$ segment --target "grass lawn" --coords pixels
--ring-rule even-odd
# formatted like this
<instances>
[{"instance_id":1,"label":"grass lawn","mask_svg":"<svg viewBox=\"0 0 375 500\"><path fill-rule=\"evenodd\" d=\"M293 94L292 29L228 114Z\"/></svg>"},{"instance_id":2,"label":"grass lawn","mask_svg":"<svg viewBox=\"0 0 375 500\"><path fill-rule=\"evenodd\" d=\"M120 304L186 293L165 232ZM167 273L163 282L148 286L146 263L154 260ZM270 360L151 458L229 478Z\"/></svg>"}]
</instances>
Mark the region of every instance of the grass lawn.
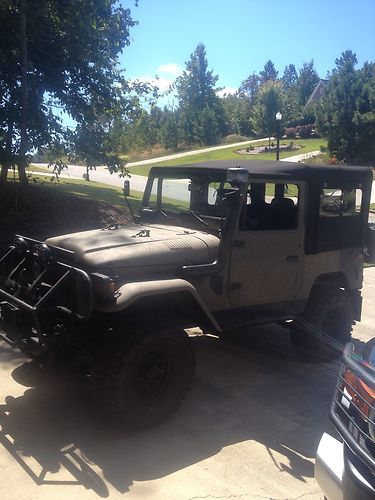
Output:
<instances>
[{"instance_id":1,"label":"grass lawn","mask_svg":"<svg viewBox=\"0 0 375 500\"><path fill-rule=\"evenodd\" d=\"M58 182L49 180L52 178L43 176L35 182L31 181L30 184L40 189L49 190L54 197L58 198L66 194L90 200L107 203L120 209L129 210L123 196L122 188L101 183L94 181L89 181L73 179L60 178ZM166 209L170 208L176 210L186 210L189 204L186 202L163 197L163 207ZM134 212L137 213L140 208L143 195L142 192L131 190L131 196L127 197ZM156 202L156 196L152 195L150 201ZM13 172L9 179L11 185L13 182Z\"/></svg>"},{"instance_id":2,"label":"grass lawn","mask_svg":"<svg viewBox=\"0 0 375 500\"><path fill-rule=\"evenodd\" d=\"M60 178L59 182L50 182L48 177L47 180L39 182L44 186L48 185L58 193L59 192L66 193L85 198L97 201L102 201L120 208L126 207L126 203L123 196L121 188L93 181L78 180L72 179L66 179ZM132 191L131 196L128 197L133 209L137 210L140 206L143 193Z\"/></svg>"},{"instance_id":3,"label":"grass lawn","mask_svg":"<svg viewBox=\"0 0 375 500\"><path fill-rule=\"evenodd\" d=\"M185 165L208 161L219 160L226 160L231 159L239 161L244 158L251 160L275 160L275 152L267 153L262 153L255 155L242 156L235 153L236 148L229 146L227 148L219 150L198 154L175 159L174 160L162 161L156 164L133 167L128 168L130 172L136 175L148 176L149 171L152 166L174 166L183 164ZM296 155L310 152L315 150L319 150L321 146L326 146L328 142L324 139L296 139L292 141L296 144L302 144L305 146L299 150L291 151L286 151L280 152L280 158L284 158ZM268 140L255 144L253 146L268 145ZM289 144L291 140L282 140L280 144ZM246 149L246 144L241 147Z\"/></svg>"}]
</instances>

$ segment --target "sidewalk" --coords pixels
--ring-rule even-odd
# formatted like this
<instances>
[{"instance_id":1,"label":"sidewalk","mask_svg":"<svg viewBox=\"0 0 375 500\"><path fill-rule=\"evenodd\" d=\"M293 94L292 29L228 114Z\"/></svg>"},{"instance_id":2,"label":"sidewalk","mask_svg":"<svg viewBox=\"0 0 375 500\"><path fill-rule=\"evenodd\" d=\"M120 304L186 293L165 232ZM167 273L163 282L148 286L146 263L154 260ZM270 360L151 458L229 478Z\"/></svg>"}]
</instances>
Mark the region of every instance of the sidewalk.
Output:
<instances>
[{"instance_id":1,"label":"sidewalk","mask_svg":"<svg viewBox=\"0 0 375 500\"><path fill-rule=\"evenodd\" d=\"M310 158L317 156L320 154L320 150L316 150L310 152L292 156L285 158L284 158L279 161L290 162L298 162L303 161Z\"/></svg>"}]
</instances>

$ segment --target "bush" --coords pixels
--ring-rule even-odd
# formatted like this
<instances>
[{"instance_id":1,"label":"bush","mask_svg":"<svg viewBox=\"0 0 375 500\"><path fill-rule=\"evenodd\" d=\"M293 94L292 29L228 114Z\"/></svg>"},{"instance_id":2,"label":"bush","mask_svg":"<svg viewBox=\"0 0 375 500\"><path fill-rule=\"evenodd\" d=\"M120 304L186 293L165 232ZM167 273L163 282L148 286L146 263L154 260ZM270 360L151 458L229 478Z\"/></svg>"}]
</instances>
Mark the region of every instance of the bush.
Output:
<instances>
[{"instance_id":1,"label":"bush","mask_svg":"<svg viewBox=\"0 0 375 500\"><path fill-rule=\"evenodd\" d=\"M287 138L291 139L296 137L297 132L295 127L288 127L290 128L285 128L284 134L286 137Z\"/></svg>"},{"instance_id":2,"label":"bush","mask_svg":"<svg viewBox=\"0 0 375 500\"><path fill-rule=\"evenodd\" d=\"M310 138L315 130L315 129L313 124L307 124L309 125L304 125L296 127L297 131L298 129L298 134L300 138Z\"/></svg>"}]
</instances>

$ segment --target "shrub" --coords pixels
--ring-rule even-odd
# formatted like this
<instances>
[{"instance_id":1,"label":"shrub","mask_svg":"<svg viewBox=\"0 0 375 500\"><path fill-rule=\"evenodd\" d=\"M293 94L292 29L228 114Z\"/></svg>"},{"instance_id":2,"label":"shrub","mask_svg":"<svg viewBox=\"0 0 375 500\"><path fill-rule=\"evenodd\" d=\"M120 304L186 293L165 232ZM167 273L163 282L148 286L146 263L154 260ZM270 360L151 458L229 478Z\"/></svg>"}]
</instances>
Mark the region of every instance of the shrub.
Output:
<instances>
[{"instance_id":1,"label":"shrub","mask_svg":"<svg viewBox=\"0 0 375 500\"><path fill-rule=\"evenodd\" d=\"M309 124L307 125L303 125L296 127L298 134L300 138L307 138L311 137L312 134L314 129L314 125L313 124Z\"/></svg>"},{"instance_id":2,"label":"shrub","mask_svg":"<svg viewBox=\"0 0 375 500\"><path fill-rule=\"evenodd\" d=\"M288 127L290 128L285 128L284 135L285 133L286 138L295 138L297 132L295 127Z\"/></svg>"}]
</instances>

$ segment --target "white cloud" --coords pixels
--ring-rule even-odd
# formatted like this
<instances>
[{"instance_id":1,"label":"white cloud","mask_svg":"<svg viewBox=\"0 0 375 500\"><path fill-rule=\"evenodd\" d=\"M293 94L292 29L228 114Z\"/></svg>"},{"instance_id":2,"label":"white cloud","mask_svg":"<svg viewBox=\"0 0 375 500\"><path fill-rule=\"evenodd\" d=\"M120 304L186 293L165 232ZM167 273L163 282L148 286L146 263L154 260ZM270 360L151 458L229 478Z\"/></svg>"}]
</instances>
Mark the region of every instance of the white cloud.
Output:
<instances>
[{"instance_id":1,"label":"white cloud","mask_svg":"<svg viewBox=\"0 0 375 500\"><path fill-rule=\"evenodd\" d=\"M216 92L217 96L219 97L223 97L226 95L235 94L237 91L237 89L232 87L225 87L220 90Z\"/></svg>"},{"instance_id":2,"label":"white cloud","mask_svg":"<svg viewBox=\"0 0 375 500\"><path fill-rule=\"evenodd\" d=\"M173 63L167 63L169 64L164 64L158 67L157 71L161 73L165 73L175 77L175 78L181 75L183 71L182 67L180 65Z\"/></svg>"},{"instance_id":3,"label":"white cloud","mask_svg":"<svg viewBox=\"0 0 375 500\"><path fill-rule=\"evenodd\" d=\"M136 80L141 82L150 84L159 88L161 92L164 92L168 90L170 86L174 81L175 80L171 78L159 77L148 75L142 75L144 76L140 76L135 79Z\"/></svg>"}]
</instances>

